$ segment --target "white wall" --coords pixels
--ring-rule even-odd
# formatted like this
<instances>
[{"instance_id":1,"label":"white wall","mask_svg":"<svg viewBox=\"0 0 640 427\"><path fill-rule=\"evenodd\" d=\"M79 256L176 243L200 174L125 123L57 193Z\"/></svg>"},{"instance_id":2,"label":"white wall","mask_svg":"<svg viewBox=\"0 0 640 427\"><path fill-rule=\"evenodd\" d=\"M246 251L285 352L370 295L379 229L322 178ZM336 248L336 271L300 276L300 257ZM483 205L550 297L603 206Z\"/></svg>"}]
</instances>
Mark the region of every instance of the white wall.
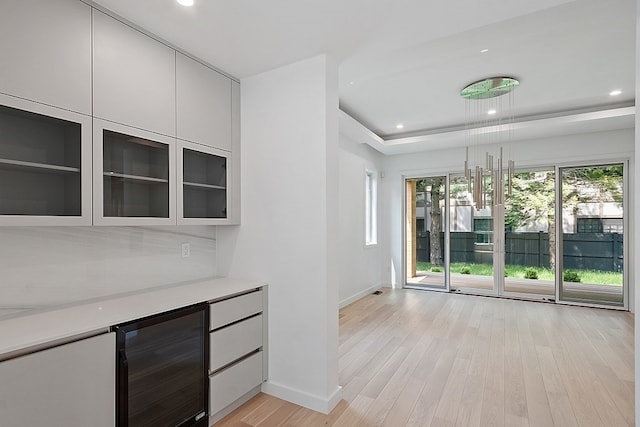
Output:
<instances>
[{"instance_id":1,"label":"white wall","mask_svg":"<svg viewBox=\"0 0 640 427\"><path fill-rule=\"evenodd\" d=\"M386 178L383 182L387 196L385 203L388 207L389 215L386 225L389 235L389 254L387 268L393 272L391 280L393 286L402 286L403 282L402 254L403 248L403 221L402 217L404 190L404 176L418 177L433 174L446 174L457 171L462 173L465 153L464 147L455 149L389 156L385 157ZM634 129L625 129L614 131L557 137L533 141L520 141L505 146L505 153L510 152L517 168L569 164L579 162L633 159L634 147ZM479 147L479 152L482 156L487 149L497 152L497 147ZM629 205L633 207L633 195L629 191ZM633 176L634 161L630 161L630 175ZM629 262L625 265L631 269L635 263ZM633 293L629 300L633 301Z\"/></svg>"},{"instance_id":2,"label":"white wall","mask_svg":"<svg viewBox=\"0 0 640 427\"><path fill-rule=\"evenodd\" d=\"M241 82L242 136L241 150L242 162L241 226L237 227L218 227L218 265L222 274L264 280L269 284L269 379L262 389L268 393L322 412L329 412L340 399L341 393L338 384L338 157L338 124L337 67L325 56L319 56L245 79Z\"/></svg>"},{"instance_id":3,"label":"white wall","mask_svg":"<svg viewBox=\"0 0 640 427\"><path fill-rule=\"evenodd\" d=\"M208 277L216 275L216 256L215 227L200 226L194 227L169 227L5 227L0 229L0 314L16 308L39 308L79 301L87 299ZM191 254L188 258L182 258L181 243L190 243Z\"/></svg>"},{"instance_id":4,"label":"white wall","mask_svg":"<svg viewBox=\"0 0 640 427\"><path fill-rule=\"evenodd\" d=\"M635 362L635 415L636 425L640 424L640 321L638 316L635 316L634 322L635 344L634 350ZM631 217L633 225L634 223L631 235L633 236L631 250L634 255L632 259L634 265L640 265L640 250L635 249L639 247L640 237L640 226L635 225L640 223L640 210L637 205L637 200L633 200L634 213ZM636 0L636 75L635 100L640 99L640 0ZM640 164L640 132L636 132L634 144L635 149L634 164ZM640 189L640 173L635 173L635 169L631 181L634 189ZM640 307L640 292L635 292L634 297L635 307ZM636 118L635 125L636 129L640 129L640 119L636 111ZM631 282L635 284L635 270L631 276Z\"/></svg>"},{"instance_id":5,"label":"white wall","mask_svg":"<svg viewBox=\"0 0 640 427\"><path fill-rule=\"evenodd\" d=\"M344 135L340 135L339 187L340 203L339 226L340 243L339 254L340 261L339 294L340 306L342 307L374 291L383 285L382 249L387 239L378 226L378 245L365 246L365 171L369 170L377 173L379 187L381 182L383 155L365 144L355 142ZM377 209L379 222L383 207L381 203L382 198L379 193Z\"/></svg>"}]
</instances>

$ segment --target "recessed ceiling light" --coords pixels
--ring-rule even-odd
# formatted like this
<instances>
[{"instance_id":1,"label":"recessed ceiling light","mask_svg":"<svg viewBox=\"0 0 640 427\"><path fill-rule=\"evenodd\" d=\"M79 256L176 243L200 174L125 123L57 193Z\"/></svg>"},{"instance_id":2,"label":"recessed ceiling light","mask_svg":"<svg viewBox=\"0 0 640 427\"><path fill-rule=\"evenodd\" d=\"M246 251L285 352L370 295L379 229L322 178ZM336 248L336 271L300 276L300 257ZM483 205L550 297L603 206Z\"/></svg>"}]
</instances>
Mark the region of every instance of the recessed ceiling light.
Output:
<instances>
[{"instance_id":1,"label":"recessed ceiling light","mask_svg":"<svg viewBox=\"0 0 640 427\"><path fill-rule=\"evenodd\" d=\"M620 90L614 90L609 93L610 96L616 96L621 94L623 92Z\"/></svg>"},{"instance_id":2,"label":"recessed ceiling light","mask_svg":"<svg viewBox=\"0 0 640 427\"><path fill-rule=\"evenodd\" d=\"M404 127L404 125L402 124L397 124L396 127L398 129L403 129Z\"/></svg>"},{"instance_id":3,"label":"recessed ceiling light","mask_svg":"<svg viewBox=\"0 0 640 427\"><path fill-rule=\"evenodd\" d=\"M194 4L194 0L176 0L180 5L185 6L193 6Z\"/></svg>"},{"instance_id":4,"label":"recessed ceiling light","mask_svg":"<svg viewBox=\"0 0 640 427\"><path fill-rule=\"evenodd\" d=\"M496 114L498 112L494 109L491 109L487 111L487 114L492 115Z\"/></svg>"},{"instance_id":5,"label":"recessed ceiling light","mask_svg":"<svg viewBox=\"0 0 640 427\"><path fill-rule=\"evenodd\" d=\"M354 81L350 81L349 84L349 85L353 85L356 83Z\"/></svg>"},{"instance_id":6,"label":"recessed ceiling light","mask_svg":"<svg viewBox=\"0 0 640 427\"><path fill-rule=\"evenodd\" d=\"M485 53L489 51L489 49L487 48L480 50L480 53Z\"/></svg>"}]
</instances>

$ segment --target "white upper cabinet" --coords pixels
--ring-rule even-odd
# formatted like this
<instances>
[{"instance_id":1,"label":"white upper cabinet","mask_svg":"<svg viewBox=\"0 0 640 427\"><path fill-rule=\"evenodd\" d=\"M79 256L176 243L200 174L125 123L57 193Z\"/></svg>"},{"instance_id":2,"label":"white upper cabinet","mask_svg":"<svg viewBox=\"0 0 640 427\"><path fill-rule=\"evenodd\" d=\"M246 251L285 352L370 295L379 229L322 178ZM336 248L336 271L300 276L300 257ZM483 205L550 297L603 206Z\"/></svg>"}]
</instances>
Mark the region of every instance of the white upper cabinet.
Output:
<instances>
[{"instance_id":1,"label":"white upper cabinet","mask_svg":"<svg viewBox=\"0 0 640 427\"><path fill-rule=\"evenodd\" d=\"M232 150L233 156L231 160L231 164L229 176L229 224L240 224L241 199L240 196L241 183L240 179L241 167L240 157L241 141L241 85L233 80L232 85Z\"/></svg>"},{"instance_id":2,"label":"white upper cabinet","mask_svg":"<svg viewBox=\"0 0 640 427\"><path fill-rule=\"evenodd\" d=\"M91 160L92 156L91 135L92 124L89 116L6 95L0 94L0 225L91 225Z\"/></svg>"},{"instance_id":3,"label":"white upper cabinet","mask_svg":"<svg viewBox=\"0 0 640 427\"><path fill-rule=\"evenodd\" d=\"M230 202L230 191L228 187L229 175L232 171L230 161L230 152L183 141L178 141L177 174L178 178L177 195L177 218L178 224L195 225L201 224L220 225L229 223L228 207Z\"/></svg>"},{"instance_id":4,"label":"white upper cabinet","mask_svg":"<svg viewBox=\"0 0 640 427\"><path fill-rule=\"evenodd\" d=\"M229 151L232 151L232 121L231 112L232 98L231 79L204 65L178 52L176 58L176 100L177 138Z\"/></svg>"},{"instance_id":5,"label":"white upper cabinet","mask_svg":"<svg viewBox=\"0 0 640 427\"><path fill-rule=\"evenodd\" d=\"M93 119L93 140L94 144L93 155L93 178L94 225L176 225L176 206L175 139L170 137L98 119Z\"/></svg>"},{"instance_id":6,"label":"white upper cabinet","mask_svg":"<svg viewBox=\"0 0 640 427\"><path fill-rule=\"evenodd\" d=\"M124 24L94 9L93 15L93 112L95 117L170 136L175 136L175 51L167 46Z\"/></svg>"},{"instance_id":7,"label":"white upper cabinet","mask_svg":"<svg viewBox=\"0 0 640 427\"><path fill-rule=\"evenodd\" d=\"M18 0L4 1L0 2L0 51L2 55L0 70L0 92L85 114L91 114L91 8L86 4L76 0Z\"/></svg>"}]
</instances>

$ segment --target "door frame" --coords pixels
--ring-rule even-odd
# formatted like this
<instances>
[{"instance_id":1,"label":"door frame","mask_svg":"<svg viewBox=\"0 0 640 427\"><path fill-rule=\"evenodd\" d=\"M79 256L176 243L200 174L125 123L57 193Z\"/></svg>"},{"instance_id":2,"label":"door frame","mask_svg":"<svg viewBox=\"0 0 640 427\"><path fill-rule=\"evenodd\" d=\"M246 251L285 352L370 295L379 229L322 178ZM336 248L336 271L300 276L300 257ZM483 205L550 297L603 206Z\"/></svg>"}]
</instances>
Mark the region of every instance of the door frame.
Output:
<instances>
[{"instance_id":1,"label":"door frame","mask_svg":"<svg viewBox=\"0 0 640 427\"><path fill-rule=\"evenodd\" d=\"M449 173L435 173L431 173L402 175L403 194L402 213L402 255L401 259L402 265L402 288L409 289L414 289L444 292L450 293L450 278L449 265L450 255L449 246L450 242L449 237L449 225L450 221L449 216ZM443 260L444 264L444 287L432 285L420 285L407 283L408 272L407 271L407 231L406 226L407 212L406 208L407 194L407 181L412 180L433 178L437 177L445 177L445 189L444 208L445 210L443 231L444 235Z\"/></svg>"}]
</instances>

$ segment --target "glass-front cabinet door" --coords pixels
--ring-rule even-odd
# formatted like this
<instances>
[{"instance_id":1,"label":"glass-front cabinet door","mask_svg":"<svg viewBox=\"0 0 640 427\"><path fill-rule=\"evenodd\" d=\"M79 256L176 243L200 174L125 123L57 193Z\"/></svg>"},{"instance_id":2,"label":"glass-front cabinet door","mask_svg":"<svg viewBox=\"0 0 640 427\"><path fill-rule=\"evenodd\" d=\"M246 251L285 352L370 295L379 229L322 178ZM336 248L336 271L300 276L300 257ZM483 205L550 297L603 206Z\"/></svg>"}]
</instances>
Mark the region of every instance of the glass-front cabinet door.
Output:
<instances>
[{"instance_id":1,"label":"glass-front cabinet door","mask_svg":"<svg viewBox=\"0 0 640 427\"><path fill-rule=\"evenodd\" d=\"M96 120L94 126L94 223L98 225L162 225L175 224L175 175L174 160L175 140L164 136L107 122Z\"/></svg>"},{"instance_id":2,"label":"glass-front cabinet door","mask_svg":"<svg viewBox=\"0 0 640 427\"><path fill-rule=\"evenodd\" d=\"M230 153L198 144L180 141L178 148L177 170L178 180L178 191L177 198L178 224L219 224L227 222L228 218L229 195L228 188L230 160Z\"/></svg>"},{"instance_id":3,"label":"glass-front cabinet door","mask_svg":"<svg viewBox=\"0 0 640 427\"><path fill-rule=\"evenodd\" d=\"M87 116L7 96L0 94L0 225L91 225L91 121Z\"/></svg>"}]
</instances>

